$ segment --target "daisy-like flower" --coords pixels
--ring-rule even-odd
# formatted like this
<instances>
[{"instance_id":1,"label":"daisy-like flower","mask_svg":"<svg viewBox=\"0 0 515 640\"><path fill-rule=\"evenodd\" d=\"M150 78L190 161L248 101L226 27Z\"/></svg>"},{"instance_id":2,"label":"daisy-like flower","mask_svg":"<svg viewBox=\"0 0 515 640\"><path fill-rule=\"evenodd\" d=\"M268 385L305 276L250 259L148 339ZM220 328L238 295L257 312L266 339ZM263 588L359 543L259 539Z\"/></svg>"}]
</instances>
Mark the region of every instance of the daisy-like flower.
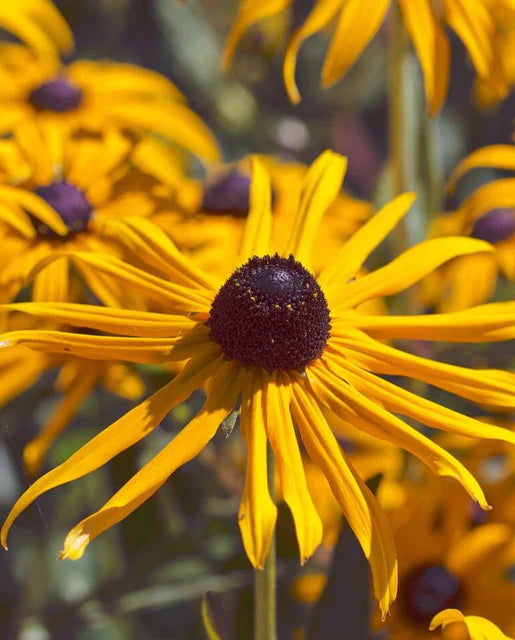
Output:
<instances>
[{"instance_id":1,"label":"daisy-like flower","mask_svg":"<svg viewBox=\"0 0 515 640\"><path fill-rule=\"evenodd\" d=\"M512 640L501 631L494 623L487 619L482 617L470 615L466 616L456 609L446 609L435 616L431 623L430 628L432 630L442 627L443 635L444 639L477 640ZM462 633L464 627L466 635Z\"/></svg>"},{"instance_id":2,"label":"daisy-like flower","mask_svg":"<svg viewBox=\"0 0 515 640\"><path fill-rule=\"evenodd\" d=\"M441 215L434 222L431 231L431 236L466 235L485 240L492 244L495 250L488 254L471 255L457 259L432 274L423 284L423 294L427 303L442 311L456 311L487 301L494 291L499 273L511 281L515 281L515 177L492 180L475 190L454 212ZM454 170L449 183L449 192L453 192L458 182L467 172L480 167L515 171L515 145L494 145L478 149L465 158Z\"/></svg>"},{"instance_id":3,"label":"daisy-like flower","mask_svg":"<svg viewBox=\"0 0 515 640\"><path fill-rule=\"evenodd\" d=\"M2 335L3 346L22 344L31 348L95 359L114 359L142 362L186 361L183 369L172 381L96 436L62 464L37 480L18 500L5 522L0 539L5 546L9 529L18 515L44 492L95 470L148 434L180 402L201 386L206 392L206 401L195 417L98 511L82 521L68 533L61 557L78 559L95 537L124 518L153 494L179 466L196 456L216 434L219 426L241 398L241 428L247 443L247 472L238 521L247 554L254 567L262 567L270 545L277 511L268 489L266 447L268 440L274 452L282 494L293 515L302 563L312 554L322 539L322 524L306 484L295 426L310 457L323 471L344 514L371 565L375 593L385 614L397 591L397 565L392 534L381 508L338 444L321 407L366 432L415 454L436 473L456 478L483 508L489 507L478 483L456 459L397 416L404 415L431 426L471 436L515 442L513 432L484 424L410 393L375 374L409 375L474 401L514 406L515 376L496 370L471 370L419 358L383 343L393 337L471 342L510 339L514 334L514 304L504 303L442 316L385 317L355 313L356 306L371 298L392 294L405 289L445 261L457 255L490 250L488 243L470 238L438 238L413 247L386 266L362 277L355 277L365 259L409 209L415 196L404 194L386 206L356 233L316 278L310 272L314 234L325 211L338 194L347 162L340 156L326 151L307 171L295 226L283 254L270 255L271 191L269 176L257 159L253 163L251 207L233 273L224 283L194 267L150 221L132 225L133 237L140 237L141 259L168 264L169 278L160 278L111 257L79 252L68 255L77 264L81 263L157 300L170 313L158 313L75 304L22 303L9 306L52 321L114 334L90 335L53 331L21 331Z\"/></svg>"},{"instance_id":4,"label":"daisy-like flower","mask_svg":"<svg viewBox=\"0 0 515 640\"><path fill-rule=\"evenodd\" d=\"M178 144L204 160L215 161L220 158L216 142L206 125L188 106L185 98L172 82L160 74L135 65L103 61L78 60L68 65L55 58L38 59L23 45L7 44L0 46L0 73L4 78L0 90L2 109L0 113L0 132L9 131L18 124L29 121L52 119L66 126L81 127L98 131L113 125L126 127L137 132L152 132Z\"/></svg>"},{"instance_id":5,"label":"daisy-like flower","mask_svg":"<svg viewBox=\"0 0 515 640\"><path fill-rule=\"evenodd\" d=\"M27 282L36 263L59 250L84 250L121 255L121 250L103 230L113 221L124 217L151 215L155 206L151 195L138 187L138 180L124 180L133 170L131 157L145 141L135 141L115 129L108 129L103 134L68 133L53 122L21 125L10 140L0 140L0 236L2 243L0 270L1 297L4 302L12 300ZM71 277L68 258L64 258L39 271L33 281L33 300L76 300L76 279ZM108 282L86 266L79 270L92 292L106 304L116 304L128 294L113 282Z\"/></svg>"},{"instance_id":6,"label":"daisy-like flower","mask_svg":"<svg viewBox=\"0 0 515 640\"><path fill-rule=\"evenodd\" d=\"M0 4L0 27L10 32L28 45L35 54L42 57L56 56L60 52L69 52L73 47L73 37L67 24L51 0L3 0Z\"/></svg>"},{"instance_id":7,"label":"daisy-like flower","mask_svg":"<svg viewBox=\"0 0 515 640\"><path fill-rule=\"evenodd\" d=\"M438 112L447 94L450 64L450 45L443 25L447 24L462 41L467 49L479 77L485 80L495 74L497 91L508 92L502 76L503 69L497 48L498 28L489 9L489 0L397 0L407 30L412 41L423 70L425 87L429 110L433 114ZM304 41L336 19L336 25L322 69L322 85L327 88L337 82L350 68L380 28L393 0L317 0L314 7L304 22L291 36L285 56L283 70L285 83L290 99L296 103L301 99L295 81L295 70L298 51ZM294 0L274 0L265 2L257 0L242 0L238 16L227 41L223 62L225 69L230 66L237 44L244 33L251 25L288 7ZM498 0L510 13L515 14L515 8L510 0Z\"/></svg>"}]
</instances>

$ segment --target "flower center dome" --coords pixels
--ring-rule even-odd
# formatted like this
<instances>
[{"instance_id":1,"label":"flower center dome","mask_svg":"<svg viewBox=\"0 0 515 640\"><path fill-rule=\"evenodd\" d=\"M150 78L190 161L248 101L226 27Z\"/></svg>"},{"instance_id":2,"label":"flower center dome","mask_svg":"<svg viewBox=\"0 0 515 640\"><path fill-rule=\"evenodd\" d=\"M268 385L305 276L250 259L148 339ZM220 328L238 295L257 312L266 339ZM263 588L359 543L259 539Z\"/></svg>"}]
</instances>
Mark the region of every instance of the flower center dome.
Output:
<instances>
[{"instance_id":1,"label":"flower center dome","mask_svg":"<svg viewBox=\"0 0 515 640\"><path fill-rule=\"evenodd\" d=\"M493 243L497 243L506 240L515 233L515 209L498 208L490 211L476 220L471 231L471 237L478 238Z\"/></svg>"},{"instance_id":2,"label":"flower center dome","mask_svg":"<svg viewBox=\"0 0 515 640\"><path fill-rule=\"evenodd\" d=\"M83 99L83 91L64 77L57 77L44 83L32 91L29 96L29 102L36 110L41 111L47 110L59 113L71 111L79 107Z\"/></svg>"},{"instance_id":3,"label":"flower center dome","mask_svg":"<svg viewBox=\"0 0 515 640\"><path fill-rule=\"evenodd\" d=\"M300 370L322 354L329 336L330 326L329 312L325 296L314 278L293 256L283 258L277 255L272 256L254 257L234 272L221 288L213 301L208 322L211 338L219 344L227 358L237 360L246 366L260 366L270 371L278 369L293 369Z\"/></svg>"},{"instance_id":4,"label":"flower center dome","mask_svg":"<svg viewBox=\"0 0 515 640\"><path fill-rule=\"evenodd\" d=\"M212 183L205 186L202 199L200 206L202 210L214 215L230 215L237 217L245 218L248 214L249 210L250 190L251 181L250 177L234 169L228 173L220 177ZM276 196L272 190L272 205Z\"/></svg>"},{"instance_id":5,"label":"flower center dome","mask_svg":"<svg viewBox=\"0 0 515 640\"><path fill-rule=\"evenodd\" d=\"M400 603L406 616L414 623L427 627L433 617L443 609L461 607L463 597L461 581L441 564L426 564L411 571L403 581L400 591Z\"/></svg>"},{"instance_id":6,"label":"flower center dome","mask_svg":"<svg viewBox=\"0 0 515 640\"><path fill-rule=\"evenodd\" d=\"M44 186L38 187L33 191L55 210L59 215L68 228L70 234L80 232L87 228L93 209L91 204L83 191L74 185L64 181L56 181ZM35 228L41 236L54 236L56 235L47 225L32 217Z\"/></svg>"}]
</instances>

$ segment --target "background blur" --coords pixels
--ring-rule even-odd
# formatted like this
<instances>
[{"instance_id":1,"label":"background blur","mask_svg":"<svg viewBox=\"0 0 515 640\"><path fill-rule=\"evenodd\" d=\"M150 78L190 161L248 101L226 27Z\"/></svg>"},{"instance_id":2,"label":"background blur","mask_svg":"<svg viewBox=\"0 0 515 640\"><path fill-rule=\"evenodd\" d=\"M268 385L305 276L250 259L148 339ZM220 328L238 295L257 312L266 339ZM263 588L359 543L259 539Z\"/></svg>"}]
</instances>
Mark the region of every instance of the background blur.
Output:
<instances>
[{"instance_id":1,"label":"background blur","mask_svg":"<svg viewBox=\"0 0 515 640\"><path fill-rule=\"evenodd\" d=\"M95 509L139 468L185 422L193 407L182 406L142 443L90 476L45 495L19 519L12 532L9 553L0 552L0 637L26 640L65 639L205 639L200 613L202 596L211 591L209 603L218 618L224 619L226 638L250 638L252 612L252 572L241 545L236 519L245 463L238 431L227 440L217 436L212 447L174 474L162 489L127 519L97 539L79 563L57 561L57 554L67 529ZM386 201L387 178L384 168L387 149L386 44L384 32L375 39L342 83L325 93L318 89L319 70L327 42L323 36L312 37L302 49L297 73L303 99L298 107L291 106L284 91L277 47L289 25L285 17L267 21L261 29L253 29L243 40L231 74L224 76L218 71L222 45L238 6L236 0L189 0L186 5L169 0L61 0L56 3L72 27L77 43L75 56L133 62L161 72L174 81L215 134L229 163L251 152L269 153L307 163L328 146L350 158L345 186L353 195L377 202ZM451 90L439 123L444 175L470 150L488 144L510 142L515 95L486 113L473 107L473 72L460 43L453 41ZM31 390L0 412L0 514L2 518L28 483L21 464L21 451L56 402L52 386L54 379L49 373ZM308 608L293 599L290 588L293 578L301 572L290 515L283 509L278 523L279 573L279 638L292 638L296 628L306 620ZM129 403L97 390L90 398L71 429L67 430L50 452L47 468L53 467L129 408ZM447 361L507 366L506 347L490 347L488 351L465 347L444 356ZM348 570L336 587L343 602L345 592L356 592L367 566L350 562L352 541L347 544L343 564ZM492 171L477 171L462 181L453 202L442 203L442 208L452 208L480 183L492 177ZM413 189L423 189L414 176L421 160L416 156L424 134L424 123L413 118L411 136L413 147ZM414 60L408 99L413 105L422 101L420 72ZM149 392L160 385L167 375L150 367L141 367ZM297 1L290 23L300 24L313 2ZM412 230L413 240L422 238L427 222L418 211ZM310 638L330 637L315 629ZM368 607L365 586L362 607Z\"/></svg>"}]
</instances>

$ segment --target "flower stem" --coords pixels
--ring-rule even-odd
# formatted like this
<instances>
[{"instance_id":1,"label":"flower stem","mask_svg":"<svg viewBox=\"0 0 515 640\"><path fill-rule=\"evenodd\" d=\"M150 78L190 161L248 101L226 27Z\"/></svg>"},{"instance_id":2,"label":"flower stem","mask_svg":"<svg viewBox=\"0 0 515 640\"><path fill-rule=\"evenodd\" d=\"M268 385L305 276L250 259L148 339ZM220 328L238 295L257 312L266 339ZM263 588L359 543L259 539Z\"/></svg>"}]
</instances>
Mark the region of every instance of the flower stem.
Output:
<instances>
[{"instance_id":1,"label":"flower stem","mask_svg":"<svg viewBox=\"0 0 515 640\"><path fill-rule=\"evenodd\" d=\"M271 541L269 551L263 569L255 571L254 635L255 640L276 640L276 553L275 532ZM270 444L267 445L267 453L268 482L270 494L274 499L274 472L275 466L273 453Z\"/></svg>"}]
</instances>

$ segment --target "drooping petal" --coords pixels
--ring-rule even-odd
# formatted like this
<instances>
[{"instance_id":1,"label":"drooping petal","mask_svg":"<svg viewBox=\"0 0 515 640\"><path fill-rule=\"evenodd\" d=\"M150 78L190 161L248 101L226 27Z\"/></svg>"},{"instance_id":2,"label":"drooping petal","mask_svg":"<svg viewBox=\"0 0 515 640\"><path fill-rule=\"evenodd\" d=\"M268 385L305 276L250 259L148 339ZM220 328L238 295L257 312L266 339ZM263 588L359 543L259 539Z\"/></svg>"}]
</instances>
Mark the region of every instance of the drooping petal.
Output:
<instances>
[{"instance_id":1,"label":"drooping petal","mask_svg":"<svg viewBox=\"0 0 515 640\"><path fill-rule=\"evenodd\" d=\"M515 374L506 371L471 369L430 360L390 347L356 332L352 337L334 339L335 344L350 351L352 359L369 368L375 373L408 376L461 396L477 403L506 408L515 407Z\"/></svg>"},{"instance_id":2,"label":"drooping petal","mask_svg":"<svg viewBox=\"0 0 515 640\"><path fill-rule=\"evenodd\" d=\"M140 217L126 217L122 219L113 219L102 224L102 229L114 237L132 251L137 258L158 269L167 276L171 276L176 283L190 287L216 291L221 284L204 272L179 251L169 236L159 227L150 220Z\"/></svg>"},{"instance_id":3,"label":"drooping petal","mask_svg":"<svg viewBox=\"0 0 515 640\"><path fill-rule=\"evenodd\" d=\"M365 396L377 399L388 411L412 418L428 426L473 438L490 439L515 444L515 432L508 429L485 423L440 405L389 382L376 375L370 373L354 364L348 359L335 354L330 358L331 368L336 364L336 371L341 370L341 374L357 389Z\"/></svg>"},{"instance_id":4,"label":"drooping petal","mask_svg":"<svg viewBox=\"0 0 515 640\"><path fill-rule=\"evenodd\" d=\"M494 624L485 618L477 616L464 616L458 609L446 609L435 616L430 623L430 631L440 627L444 628L449 625L457 623L463 623L466 627L470 635L470 640L513 640L507 636Z\"/></svg>"},{"instance_id":5,"label":"drooping petal","mask_svg":"<svg viewBox=\"0 0 515 640\"><path fill-rule=\"evenodd\" d=\"M370 561L374 584L374 593L379 601L383 615L387 613L389 606L396 596L397 586L397 564L394 544L391 530L375 499L351 468L316 402L305 388L305 382L298 375L293 386L293 414L304 444L312 460L323 472L349 524L359 541L365 555Z\"/></svg>"},{"instance_id":6,"label":"drooping petal","mask_svg":"<svg viewBox=\"0 0 515 640\"><path fill-rule=\"evenodd\" d=\"M183 335L197 325L199 321L187 316L175 315L82 304L49 302L33 303L29 302L5 305L2 309L22 312L43 319L72 326L87 328L128 336L143 337L175 337Z\"/></svg>"},{"instance_id":7,"label":"drooping petal","mask_svg":"<svg viewBox=\"0 0 515 640\"><path fill-rule=\"evenodd\" d=\"M339 290L342 282L346 282L356 275L371 252L379 245L395 226L408 212L416 198L416 194L406 193L399 196L383 207L352 235L342 248L334 260L329 261L327 265L322 271L318 278L319 283L327 294L332 285Z\"/></svg>"},{"instance_id":8,"label":"drooping petal","mask_svg":"<svg viewBox=\"0 0 515 640\"><path fill-rule=\"evenodd\" d=\"M322 84L326 87L330 86L340 79L353 64L380 28L390 4L390 0L347 0L342 10L326 56L322 71Z\"/></svg>"},{"instance_id":9,"label":"drooping petal","mask_svg":"<svg viewBox=\"0 0 515 640\"><path fill-rule=\"evenodd\" d=\"M241 407L241 430L247 444L247 460L245 486L239 510L238 521L244 547L249 560L255 568L262 568L269 550L274 531L277 514L277 509L270 496L267 472L267 439L264 421L263 389L259 377L259 369L250 369L243 383Z\"/></svg>"},{"instance_id":10,"label":"drooping petal","mask_svg":"<svg viewBox=\"0 0 515 640\"><path fill-rule=\"evenodd\" d=\"M49 447L68 425L72 420L83 401L95 386L101 374L97 363L91 363L85 367L83 362L80 371L70 388L66 391L64 396L42 428L41 432L26 445L23 452L23 460L24 466L28 473L34 477L40 470Z\"/></svg>"},{"instance_id":11,"label":"drooping petal","mask_svg":"<svg viewBox=\"0 0 515 640\"><path fill-rule=\"evenodd\" d=\"M402 448L416 456L434 472L439 475L452 477L458 480L471 497L479 503L482 508L487 509L488 505L482 490L478 483L462 464L446 451L373 401L357 391L322 363L315 361L307 370L308 377L317 396L332 410L343 419L370 434Z\"/></svg>"},{"instance_id":12,"label":"drooping petal","mask_svg":"<svg viewBox=\"0 0 515 640\"><path fill-rule=\"evenodd\" d=\"M440 24L439 19L435 16L430 0L399 0L406 28L413 42L423 70L425 90L429 105L429 110L431 114L437 113L441 107L447 93L448 87L450 64L450 48L448 40Z\"/></svg>"},{"instance_id":13,"label":"drooping petal","mask_svg":"<svg viewBox=\"0 0 515 640\"><path fill-rule=\"evenodd\" d=\"M501 341L515 339L515 302L501 302L478 306L473 308L451 313L399 316L391 315L377 316L354 313L350 313L331 323L332 327L331 334L336 337L348 334L349 327L354 327L363 331L368 335L379 340L399 338L404 339L457 342L468 342L472 343Z\"/></svg>"},{"instance_id":14,"label":"drooping petal","mask_svg":"<svg viewBox=\"0 0 515 640\"><path fill-rule=\"evenodd\" d=\"M206 349L188 363L184 369L169 383L101 432L60 465L44 475L31 485L18 500L7 517L0 535L1 544L7 549L6 539L9 529L16 518L35 500L46 491L79 478L97 469L117 455L140 440L158 425L170 410L177 404L183 401L211 375L220 366L221 358L217 358L213 349Z\"/></svg>"},{"instance_id":15,"label":"drooping petal","mask_svg":"<svg viewBox=\"0 0 515 640\"><path fill-rule=\"evenodd\" d=\"M311 269L311 254L316 232L327 209L334 201L341 188L347 165L347 158L328 150L321 154L311 166L304 177L303 188L297 216L297 220L284 255L293 254L297 260L303 264L306 268Z\"/></svg>"},{"instance_id":16,"label":"drooping petal","mask_svg":"<svg viewBox=\"0 0 515 640\"><path fill-rule=\"evenodd\" d=\"M493 250L491 245L483 241L472 238L458 237L447 237L427 240L407 250L384 267L346 284L342 284L338 303L333 303L332 311L337 319L336 312L355 307L369 299L395 294L407 288L450 259L462 255L479 252Z\"/></svg>"},{"instance_id":17,"label":"drooping petal","mask_svg":"<svg viewBox=\"0 0 515 640\"><path fill-rule=\"evenodd\" d=\"M64 548L59 557L77 560L82 556L88 544L101 533L126 517L157 491L175 470L196 456L216 433L219 426L233 408L240 392L240 386L238 382L239 366L234 363L225 363L218 361L218 368L208 386L207 399L197 415L155 456L118 491L114 495L102 508L76 525L66 536Z\"/></svg>"},{"instance_id":18,"label":"drooping petal","mask_svg":"<svg viewBox=\"0 0 515 640\"><path fill-rule=\"evenodd\" d=\"M257 157L253 156L251 160L252 164L252 177L250 193L250 206L245 225L238 258L238 265L244 263L253 256L265 256L269 250L272 224L271 201L271 183L268 171Z\"/></svg>"},{"instance_id":19,"label":"drooping petal","mask_svg":"<svg viewBox=\"0 0 515 640\"><path fill-rule=\"evenodd\" d=\"M303 24L294 32L288 44L284 59L283 70L283 76L285 84L290 100L295 104L300 101L300 95L295 80L295 74L298 51L305 40L315 33L321 30L331 21L342 6L342 0L318 0Z\"/></svg>"},{"instance_id":20,"label":"drooping petal","mask_svg":"<svg viewBox=\"0 0 515 640\"><path fill-rule=\"evenodd\" d=\"M473 169L481 167L488 167L509 170L515 170L515 145L490 145L476 150L470 154L459 163L451 174L447 187L450 192L454 191L456 185L464 174Z\"/></svg>"},{"instance_id":21,"label":"drooping petal","mask_svg":"<svg viewBox=\"0 0 515 640\"><path fill-rule=\"evenodd\" d=\"M322 522L313 502L307 486L304 470L290 412L291 390L291 380L286 374L281 376L277 373L270 374L263 372L265 415L265 424L268 437L274 453L283 496L291 511L295 525L300 555L301 564L305 563L321 543L323 531Z\"/></svg>"},{"instance_id":22,"label":"drooping petal","mask_svg":"<svg viewBox=\"0 0 515 640\"><path fill-rule=\"evenodd\" d=\"M200 326L182 336L167 338L116 337L47 330L27 330L13 331L0 335L0 347L5 348L21 345L34 350L100 360L122 360L130 362L147 363L159 363L186 358L203 346L214 345L208 337L208 332L207 328Z\"/></svg>"},{"instance_id":23,"label":"drooping petal","mask_svg":"<svg viewBox=\"0 0 515 640\"><path fill-rule=\"evenodd\" d=\"M230 69L236 48L243 35L251 26L257 22L280 12L292 4L293 0L243 0L240 4L239 11L235 22L227 38L223 54L222 63L222 67L225 72Z\"/></svg>"},{"instance_id":24,"label":"drooping petal","mask_svg":"<svg viewBox=\"0 0 515 640\"><path fill-rule=\"evenodd\" d=\"M12 203L19 206L32 215L57 234L65 237L68 233L68 229L61 218L54 209L47 204L44 200L35 194L21 188L4 185L0 185L0 198L8 204Z\"/></svg>"},{"instance_id":25,"label":"drooping petal","mask_svg":"<svg viewBox=\"0 0 515 640\"><path fill-rule=\"evenodd\" d=\"M196 290L169 282L146 272L107 254L103 255L85 252L56 252L38 263L36 269L40 270L53 261L66 256L80 267L84 264L102 274L113 278L119 282L127 284L133 289L145 295L160 302L172 311L203 312L209 311L211 301L209 292Z\"/></svg>"}]
</instances>

